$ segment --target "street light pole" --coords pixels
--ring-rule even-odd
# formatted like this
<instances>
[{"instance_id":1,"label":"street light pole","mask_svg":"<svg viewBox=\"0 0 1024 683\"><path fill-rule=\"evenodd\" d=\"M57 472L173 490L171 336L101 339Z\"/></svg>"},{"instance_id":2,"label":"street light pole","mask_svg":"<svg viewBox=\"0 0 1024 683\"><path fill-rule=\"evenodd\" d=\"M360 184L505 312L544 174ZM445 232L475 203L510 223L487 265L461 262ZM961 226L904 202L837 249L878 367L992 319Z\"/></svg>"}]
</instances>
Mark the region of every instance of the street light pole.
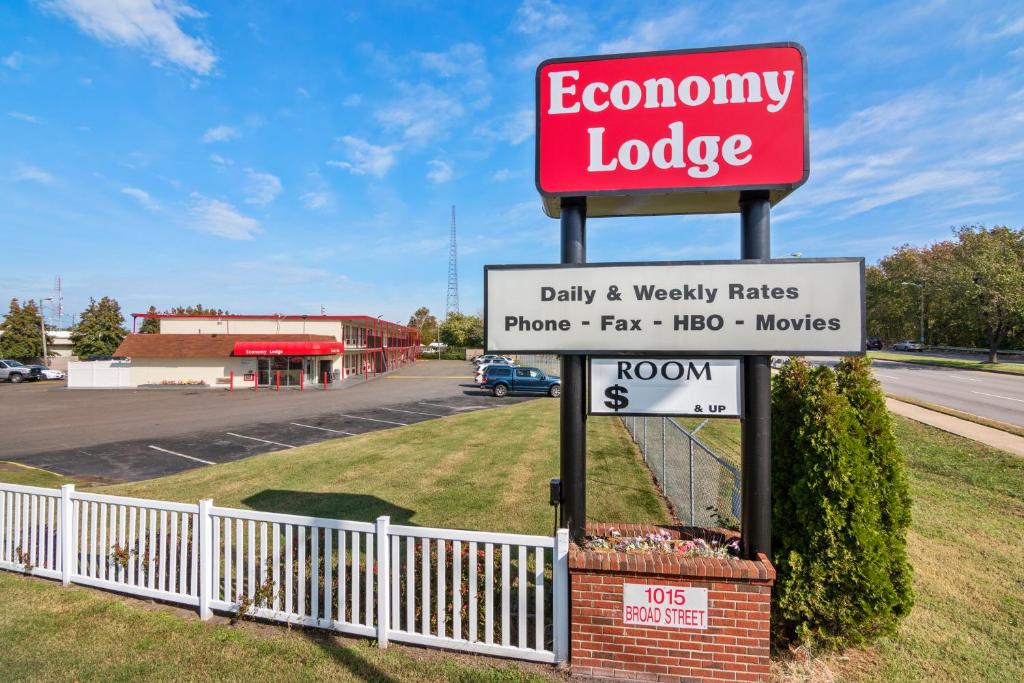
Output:
<instances>
[{"instance_id":1,"label":"street light pole","mask_svg":"<svg viewBox=\"0 0 1024 683\"><path fill-rule=\"evenodd\" d=\"M923 284L912 282L902 282L901 285L916 287L919 289L920 296L919 305L919 341L922 345L925 343L924 326L924 299Z\"/></svg>"},{"instance_id":2,"label":"street light pole","mask_svg":"<svg viewBox=\"0 0 1024 683\"><path fill-rule=\"evenodd\" d=\"M43 310L43 302L48 301L53 301L52 297L40 298L39 308L41 332L42 338L43 360L44 364L48 363L48 353L46 340L45 323L45 316Z\"/></svg>"}]
</instances>

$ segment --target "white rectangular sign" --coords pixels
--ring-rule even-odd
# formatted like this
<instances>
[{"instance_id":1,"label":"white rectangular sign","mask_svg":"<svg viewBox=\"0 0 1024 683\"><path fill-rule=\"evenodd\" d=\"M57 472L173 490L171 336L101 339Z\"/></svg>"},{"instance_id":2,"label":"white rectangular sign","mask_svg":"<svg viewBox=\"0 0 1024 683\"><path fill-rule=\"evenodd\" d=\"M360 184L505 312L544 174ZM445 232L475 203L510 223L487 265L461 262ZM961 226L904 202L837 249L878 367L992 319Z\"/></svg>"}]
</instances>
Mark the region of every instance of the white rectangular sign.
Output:
<instances>
[{"instance_id":1,"label":"white rectangular sign","mask_svg":"<svg viewBox=\"0 0 1024 683\"><path fill-rule=\"evenodd\" d=\"M708 589L667 585L623 584L623 624L630 625L706 630L708 626Z\"/></svg>"},{"instance_id":2,"label":"white rectangular sign","mask_svg":"<svg viewBox=\"0 0 1024 683\"><path fill-rule=\"evenodd\" d=\"M636 264L485 266L485 347L490 352L602 353L666 353L692 352L729 355L851 355L864 353L864 261L860 258L841 259L796 259Z\"/></svg>"},{"instance_id":3,"label":"white rectangular sign","mask_svg":"<svg viewBox=\"0 0 1024 683\"><path fill-rule=\"evenodd\" d=\"M590 369L590 414L703 416L714 417L740 417L740 360L736 358L665 358L643 357L599 358L591 357L589 361Z\"/></svg>"}]
</instances>

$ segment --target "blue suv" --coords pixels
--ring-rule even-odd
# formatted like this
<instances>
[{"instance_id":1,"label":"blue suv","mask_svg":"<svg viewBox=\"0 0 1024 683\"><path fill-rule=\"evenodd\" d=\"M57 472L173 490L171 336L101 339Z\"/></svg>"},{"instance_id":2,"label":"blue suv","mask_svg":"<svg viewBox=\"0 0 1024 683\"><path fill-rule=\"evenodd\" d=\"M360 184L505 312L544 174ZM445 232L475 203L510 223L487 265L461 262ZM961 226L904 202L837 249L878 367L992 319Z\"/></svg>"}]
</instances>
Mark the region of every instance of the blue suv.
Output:
<instances>
[{"instance_id":1,"label":"blue suv","mask_svg":"<svg viewBox=\"0 0 1024 683\"><path fill-rule=\"evenodd\" d=\"M511 367L498 365L489 367L484 372L481 387L491 390L494 396L503 397L510 393L521 393L546 394L552 397L559 397L561 389L559 376L547 375L538 368L524 367Z\"/></svg>"}]
</instances>

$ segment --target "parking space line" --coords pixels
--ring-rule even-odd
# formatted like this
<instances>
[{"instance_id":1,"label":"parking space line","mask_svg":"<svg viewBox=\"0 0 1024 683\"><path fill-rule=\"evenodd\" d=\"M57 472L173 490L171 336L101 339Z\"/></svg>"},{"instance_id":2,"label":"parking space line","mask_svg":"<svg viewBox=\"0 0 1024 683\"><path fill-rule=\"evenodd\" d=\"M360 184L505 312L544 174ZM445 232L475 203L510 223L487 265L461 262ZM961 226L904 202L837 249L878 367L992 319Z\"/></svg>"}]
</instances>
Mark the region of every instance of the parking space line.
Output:
<instances>
[{"instance_id":1,"label":"parking space line","mask_svg":"<svg viewBox=\"0 0 1024 683\"><path fill-rule=\"evenodd\" d=\"M447 405L430 403L426 402L417 402L421 405L444 408L455 411L476 410L485 408L483 406L478 406L456 407Z\"/></svg>"},{"instance_id":2,"label":"parking space line","mask_svg":"<svg viewBox=\"0 0 1024 683\"><path fill-rule=\"evenodd\" d=\"M416 411L405 410L389 408L381 408L384 410L395 412L405 413L417 415L421 415L437 417L445 417L446 415L434 413L428 413Z\"/></svg>"},{"instance_id":3,"label":"parking space line","mask_svg":"<svg viewBox=\"0 0 1024 683\"><path fill-rule=\"evenodd\" d=\"M972 391L972 393L1007 400L1024 403L1024 399L1021 399L1005 396L976 391Z\"/></svg>"},{"instance_id":4,"label":"parking space line","mask_svg":"<svg viewBox=\"0 0 1024 683\"><path fill-rule=\"evenodd\" d=\"M163 448L153 445L148 445L149 448L160 452L176 456L208 465L214 465L216 463L188 455Z\"/></svg>"},{"instance_id":5,"label":"parking space line","mask_svg":"<svg viewBox=\"0 0 1024 683\"><path fill-rule=\"evenodd\" d=\"M967 377L956 375L951 375L950 378L962 381L981 382L984 380L975 378Z\"/></svg>"},{"instance_id":6,"label":"parking space line","mask_svg":"<svg viewBox=\"0 0 1024 683\"><path fill-rule=\"evenodd\" d=\"M356 434L350 432L322 427L318 426L292 422L290 424L297 426L329 432L347 435L351 436L355 436Z\"/></svg>"},{"instance_id":7,"label":"parking space line","mask_svg":"<svg viewBox=\"0 0 1024 683\"><path fill-rule=\"evenodd\" d=\"M894 376L876 372L874 373L876 377L881 377L893 379L901 379L898 377Z\"/></svg>"},{"instance_id":8,"label":"parking space line","mask_svg":"<svg viewBox=\"0 0 1024 683\"><path fill-rule=\"evenodd\" d=\"M296 448L296 446L282 443L259 438L238 434L236 433L226 432L226 434L232 436L240 438L248 439L265 443L275 445L281 446L287 448Z\"/></svg>"},{"instance_id":9,"label":"parking space line","mask_svg":"<svg viewBox=\"0 0 1024 683\"><path fill-rule=\"evenodd\" d=\"M407 423L396 422L392 421L364 417L346 414L341 414L337 414L337 415L350 418L371 421L400 426L408 426Z\"/></svg>"}]
</instances>

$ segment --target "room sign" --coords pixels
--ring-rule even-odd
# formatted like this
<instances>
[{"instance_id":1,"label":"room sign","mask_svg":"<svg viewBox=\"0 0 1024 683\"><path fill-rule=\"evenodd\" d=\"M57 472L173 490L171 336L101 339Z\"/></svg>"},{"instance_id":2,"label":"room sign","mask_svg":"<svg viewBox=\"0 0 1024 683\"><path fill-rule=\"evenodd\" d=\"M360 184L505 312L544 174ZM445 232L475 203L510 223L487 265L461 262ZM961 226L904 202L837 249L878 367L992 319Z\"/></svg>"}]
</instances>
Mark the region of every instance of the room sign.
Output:
<instances>
[{"instance_id":1,"label":"room sign","mask_svg":"<svg viewBox=\"0 0 1024 683\"><path fill-rule=\"evenodd\" d=\"M704 588L683 587L670 585L632 584L623 584L623 623L629 625L705 630L708 628L708 590Z\"/></svg>"},{"instance_id":2,"label":"room sign","mask_svg":"<svg viewBox=\"0 0 1024 683\"><path fill-rule=\"evenodd\" d=\"M678 358L646 357L589 357L589 414L690 416L711 417L740 417L741 374L739 358Z\"/></svg>"},{"instance_id":3,"label":"room sign","mask_svg":"<svg viewBox=\"0 0 1024 683\"><path fill-rule=\"evenodd\" d=\"M864 260L860 258L829 258L628 264L604 264L513 266L485 266L484 344L488 352L588 354L656 354L693 353L712 355L842 355L863 354L865 341L864 292Z\"/></svg>"},{"instance_id":4,"label":"room sign","mask_svg":"<svg viewBox=\"0 0 1024 683\"><path fill-rule=\"evenodd\" d=\"M768 190L772 205L806 181L809 171L806 63L804 48L791 42L750 46L552 59L538 65L536 80L536 184L548 216L559 217L561 197L588 197L587 214L592 217L608 216L738 212L739 192L750 189Z\"/></svg>"}]
</instances>

